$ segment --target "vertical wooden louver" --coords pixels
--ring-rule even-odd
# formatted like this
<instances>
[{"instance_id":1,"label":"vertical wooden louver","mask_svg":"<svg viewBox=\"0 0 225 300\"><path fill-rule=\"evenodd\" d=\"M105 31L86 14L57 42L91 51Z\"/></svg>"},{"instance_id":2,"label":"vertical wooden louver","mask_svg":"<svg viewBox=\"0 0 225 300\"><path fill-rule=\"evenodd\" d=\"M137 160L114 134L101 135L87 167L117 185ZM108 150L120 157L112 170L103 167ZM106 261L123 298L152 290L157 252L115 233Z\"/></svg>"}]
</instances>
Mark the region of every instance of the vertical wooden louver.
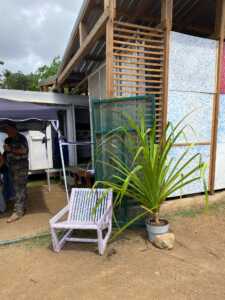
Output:
<instances>
[{"instance_id":1,"label":"vertical wooden louver","mask_svg":"<svg viewBox=\"0 0 225 300\"><path fill-rule=\"evenodd\" d=\"M112 48L113 46L112 57L113 63L111 64L112 68L112 88L114 97L119 97L141 95L155 95L156 103L156 117L158 130L160 135L162 128L162 111L163 89L164 56L164 40L165 38L163 30L124 22L114 21L113 24L113 39Z\"/></svg>"}]
</instances>

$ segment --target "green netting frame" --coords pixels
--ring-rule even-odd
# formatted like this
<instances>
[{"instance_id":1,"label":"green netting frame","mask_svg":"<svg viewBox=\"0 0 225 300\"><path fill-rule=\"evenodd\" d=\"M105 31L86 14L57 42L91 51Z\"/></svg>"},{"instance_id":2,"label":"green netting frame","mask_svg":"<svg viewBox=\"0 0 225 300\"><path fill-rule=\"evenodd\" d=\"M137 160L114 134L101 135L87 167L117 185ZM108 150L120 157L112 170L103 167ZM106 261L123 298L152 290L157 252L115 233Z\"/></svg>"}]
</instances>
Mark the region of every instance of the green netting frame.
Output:
<instances>
[{"instance_id":1,"label":"green netting frame","mask_svg":"<svg viewBox=\"0 0 225 300\"><path fill-rule=\"evenodd\" d=\"M143 110L145 117L145 121L149 128L153 126L155 118L155 99L154 95L149 95L147 96L138 96L122 98L100 99L92 99L91 103L92 107L92 129L94 148L94 165L96 177L96 180L110 179L112 171L100 162L102 161L107 161L107 145L101 146L100 152L98 149L105 135L118 128L118 127L126 125L123 113L129 113L139 123L139 112ZM135 208L135 202L128 201L124 201L122 209L120 209L117 215L118 222L122 224L128 221L130 215L132 216L131 210ZM117 150L119 147L119 151L115 154L119 155L122 160L126 161L126 153L124 153L122 146L119 145L117 140Z\"/></svg>"}]
</instances>

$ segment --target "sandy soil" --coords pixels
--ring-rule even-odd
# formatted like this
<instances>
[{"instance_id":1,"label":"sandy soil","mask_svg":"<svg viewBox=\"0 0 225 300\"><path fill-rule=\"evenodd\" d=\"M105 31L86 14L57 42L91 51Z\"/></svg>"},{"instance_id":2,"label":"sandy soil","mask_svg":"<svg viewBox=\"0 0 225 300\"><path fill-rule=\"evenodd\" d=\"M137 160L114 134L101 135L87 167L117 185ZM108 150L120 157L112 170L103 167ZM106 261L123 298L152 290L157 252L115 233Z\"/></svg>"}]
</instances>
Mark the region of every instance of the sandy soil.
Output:
<instances>
[{"instance_id":1,"label":"sandy soil","mask_svg":"<svg viewBox=\"0 0 225 300\"><path fill-rule=\"evenodd\" d=\"M60 209L65 206L66 197L64 191L63 186L54 184L50 193L48 191L46 186L41 186L33 187L28 189L27 213L22 219L15 223L7 224L6 221L11 212L6 213L2 217L0 214L0 240L11 240L38 234L49 230L49 219Z\"/></svg>"},{"instance_id":2,"label":"sandy soil","mask_svg":"<svg viewBox=\"0 0 225 300\"><path fill-rule=\"evenodd\" d=\"M10 246L0 248L0 300L29 299L66 299L87 300L136 299L140 300L145 299L170 299L174 300L179 299L205 299L220 300L225 298L225 204L205 214L201 213L196 215L190 212L170 217L172 228L176 235L176 244L174 249L170 251L155 249L146 239L145 230L133 231L129 232L119 240L109 245L107 252L103 257L97 256L95 245L82 245L78 244L68 245L58 254L53 253L49 247L49 241Z\"/></svg>"}]
</instances>

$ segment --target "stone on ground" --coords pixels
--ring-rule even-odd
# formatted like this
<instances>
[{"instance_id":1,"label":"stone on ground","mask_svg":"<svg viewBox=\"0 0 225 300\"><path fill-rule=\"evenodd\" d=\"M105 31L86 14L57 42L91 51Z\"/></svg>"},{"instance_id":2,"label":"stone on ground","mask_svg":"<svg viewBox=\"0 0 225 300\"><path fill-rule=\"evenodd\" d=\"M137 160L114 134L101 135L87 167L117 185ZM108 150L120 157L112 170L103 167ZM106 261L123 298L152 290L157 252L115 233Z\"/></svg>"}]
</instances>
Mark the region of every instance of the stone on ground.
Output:
<instances>
[{"instance_id":1,"label":"stone on ground","mask_svg":"<svg viewBox=\"0 0 225 300\"><path fill-rule=\"evenodd\" d=\"M165 233L167 234L157 235L156 236L154 240L153 239L153 244L158 248L162 249L166 249L170 250L174 247L175 239L175 235L172 233Z\"/></svg>"}]
</instances>

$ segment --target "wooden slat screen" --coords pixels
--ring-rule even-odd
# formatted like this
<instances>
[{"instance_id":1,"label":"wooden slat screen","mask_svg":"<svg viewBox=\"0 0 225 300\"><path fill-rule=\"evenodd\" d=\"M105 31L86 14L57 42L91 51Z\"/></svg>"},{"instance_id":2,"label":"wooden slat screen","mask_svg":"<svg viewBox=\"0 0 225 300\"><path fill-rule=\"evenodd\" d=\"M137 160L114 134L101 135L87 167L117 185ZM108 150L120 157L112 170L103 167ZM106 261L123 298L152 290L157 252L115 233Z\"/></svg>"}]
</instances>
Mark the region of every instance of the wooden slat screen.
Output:
<instances>
[{"instance_id":1,"label":"wooden slat screen","mask_svg":"<svg viewBox=\"0 0 225 300\"><path fill-rule=\"evenodd\" d=\"M124 22L114 21L113 26L113 48L112 81L113 97L119 97L139 95L148 95L153 94L156 98L156 117L158 130L160 135L162 128L162 117L163 85L164 59L164 54L165 36L164 31L158 28L153 28Z\"/></svg>"}]
</instances>

